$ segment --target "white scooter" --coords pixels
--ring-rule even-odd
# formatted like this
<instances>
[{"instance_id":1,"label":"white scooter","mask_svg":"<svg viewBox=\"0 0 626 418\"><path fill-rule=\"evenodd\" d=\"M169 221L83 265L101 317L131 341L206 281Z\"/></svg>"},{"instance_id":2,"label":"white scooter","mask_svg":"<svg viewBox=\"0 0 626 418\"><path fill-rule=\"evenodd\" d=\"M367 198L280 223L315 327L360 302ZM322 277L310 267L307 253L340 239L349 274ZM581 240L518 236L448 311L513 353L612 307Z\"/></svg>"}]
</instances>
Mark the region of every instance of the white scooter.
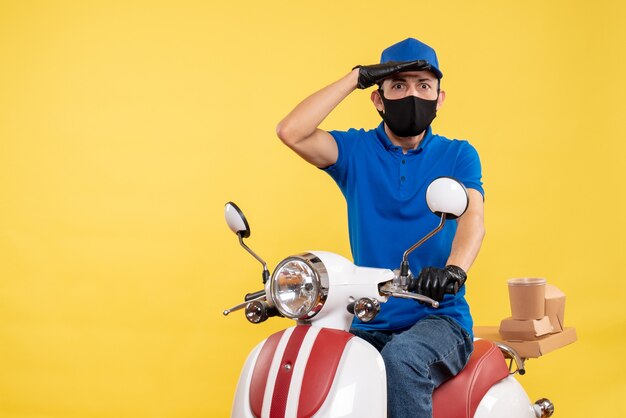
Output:
<instances>
[{"instance_id":1,"label":"white scooter","mask_svg":"<svg viewBox=\"0 0 626 418\"><path fill-rule=\"evenodd\" d=\"M225 311L224 315L243 308L250 323L260 323L272 316L282 316L296 320L297 325L274 334L256 346L247 358L238 382L231 417L240 418L322 417L327 418L352 417L387 417L387 393L385 367L381 355L373 346L348 332L354 316L365 322L372 320L389 297L409 298L438 307L438 302L407 290L410 277L408 254L444 227L445 221L463 215L469 203L467 192L462 184L448 177L435 179L428 187L426 198L430 210L441 218L439 226L406 251L399 270L358 267L344 257L324 251L310 251L288 257L279 263L271 276L265 262L243 243L243 239L249 237L250 229L245 217L236 205L230 202L225 207L226 220L231 230L237 234L241 245L263 264L264 290L246 295L245 302ZM514 373L525 374L523 361L511 348L485 340L476 340L474 351L466 368L459 374L436 389L433 395L433 417L438 418L539 418L551 416L555 408L549 400L543 398L532 405L523 388L514 377ZM518 368L511 372L513 359ZM512 360L508 366L504 356ZM447 291L454 294L458 289L451 289Z\"/></svg>"}]
</instances>

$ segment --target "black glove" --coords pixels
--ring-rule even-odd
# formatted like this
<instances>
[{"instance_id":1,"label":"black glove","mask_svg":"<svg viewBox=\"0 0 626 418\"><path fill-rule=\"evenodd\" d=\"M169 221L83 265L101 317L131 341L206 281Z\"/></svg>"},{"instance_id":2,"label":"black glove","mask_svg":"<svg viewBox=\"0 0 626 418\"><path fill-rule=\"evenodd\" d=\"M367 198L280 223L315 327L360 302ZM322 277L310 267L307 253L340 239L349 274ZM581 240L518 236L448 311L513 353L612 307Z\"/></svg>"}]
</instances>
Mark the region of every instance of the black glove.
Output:
<instances>
[{"instance_id":1,"label":"black glove","mask_svg":"<svg viewBox=\"0 0 626 418\"><path fill-rule=\"evenodd\" d=\"M378 83L396 73L406 71L418 71L429 70L431 67L426 60L414 60L416 61L396 62L389 62L382 64L377 64L364 66L358 65L353 68L359 68L359 74L357 87L360 89L364 89Z\"/></svg>"},{"instance_id":2,"label":"black glove","mask_svg":"<svg viewBox=\"0 0 626 418\"><path fill-rule=\"evenodd\" d=\"M461 287L465 282L467 277L465 271L459 267L454 265L449 265L444 268L429 267L423 268L417 279L414 279L409 285L409 290L431 298L437 301L442 301L446 293L452 294L456 294Z\"/></svg>"}]
</instances>

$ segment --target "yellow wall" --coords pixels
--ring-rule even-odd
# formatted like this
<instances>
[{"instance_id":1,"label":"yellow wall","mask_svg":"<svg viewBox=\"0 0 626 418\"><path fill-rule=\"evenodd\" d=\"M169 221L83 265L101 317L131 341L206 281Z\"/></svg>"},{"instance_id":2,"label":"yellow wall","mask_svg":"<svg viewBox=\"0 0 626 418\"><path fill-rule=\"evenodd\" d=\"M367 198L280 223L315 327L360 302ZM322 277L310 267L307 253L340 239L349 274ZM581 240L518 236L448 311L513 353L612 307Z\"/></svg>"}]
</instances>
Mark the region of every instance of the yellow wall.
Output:
<instances>
[{"instance_id":1,"label":"yellow wall","mask_svg":"<svg viewBox=\"0 0 626 418\"><path fill-rule=\"evenodd\" d=\"M260 286L260 266L241 249L223 221L223 203L234 199L245 211L254 231L249 242L272 266L288 254L307 249L325 249L349 256L344 201L330 177L306 164L275 139L274 126L301 98L344 74L356 64L375 63L384 47L412 35L437 47L448 98L434 125L443 135L470 139L483 157L488 235L479 259L470 273L469 295L477 324L497 324L508 312L505 279L518 276L544 276L568 294L566 322L577 327L580 342L528 364L529 373L521 378L531 398L552 397L560 417L625 416L626 383L622 358L626 315L623 291L625 214L624 55L624 9L618 1L417 2L267 1L0 1L0 416L4 418L179 417L220 417L228 415L238 373L248 351L269 332L289 324L276 320L252 327L240 314L225 318L220 312ZM380 120L369 102L369 92L355 92L322 126L326 128L372 127Z\"/></svg>"}]
</instances>

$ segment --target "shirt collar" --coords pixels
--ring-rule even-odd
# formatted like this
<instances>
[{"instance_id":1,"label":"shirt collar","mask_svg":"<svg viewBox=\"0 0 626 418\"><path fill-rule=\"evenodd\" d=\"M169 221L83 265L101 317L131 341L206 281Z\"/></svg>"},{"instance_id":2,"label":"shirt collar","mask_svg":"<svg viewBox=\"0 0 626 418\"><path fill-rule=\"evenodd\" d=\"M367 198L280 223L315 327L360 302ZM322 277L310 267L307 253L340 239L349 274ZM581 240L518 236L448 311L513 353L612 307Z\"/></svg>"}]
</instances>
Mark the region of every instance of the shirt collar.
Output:
<instances>
[{"instance_id":1,"label":"shirt collar","mask_svg":"<svg viewBox=\"0 0 626 418\"><path fill-rule=\"evenodd\" d=\"M401 147L394 145L390 140L384 128L384 122L381 122L376 129L376 133L379 140L386 150L391 151L398 151L402 152ZM426 130L424 136L416 149L409 150L407 153L410 154L416 154L421 152L428 144L433 137L431 125Z\"/></svg>"}]
</instances>

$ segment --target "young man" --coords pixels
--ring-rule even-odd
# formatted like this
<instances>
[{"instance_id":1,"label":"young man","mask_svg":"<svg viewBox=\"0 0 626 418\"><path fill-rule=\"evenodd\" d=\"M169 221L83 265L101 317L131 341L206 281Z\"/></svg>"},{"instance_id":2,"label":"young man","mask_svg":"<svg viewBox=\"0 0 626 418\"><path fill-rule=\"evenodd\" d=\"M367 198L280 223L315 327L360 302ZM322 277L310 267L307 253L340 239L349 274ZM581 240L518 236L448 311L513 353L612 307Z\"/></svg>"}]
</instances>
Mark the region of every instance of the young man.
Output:
<instances>
[{"instance_id":1,"label":"young man","mask_svg":"<svg viewBox=\"0 0 626 418\"><path fill-rule=\"evenodd\" d=\"M382 54L380 64L357 67L344 77L308 97L278 124L277 133L282 141L308 162L326 171L337 183L347 201L351 250L356 265L394 269L399 267L403 252L438 224L439 219L428 211L425 201L425 191L430 182L440 176L455 177L467 187L470 200L469 209L455 222L447 222L444 229L411 254L409 259L412 272L419 273L414 290L442 302L437 310L411 300L393 298L381 306L380 314L370 323L354 322L352 332L373 344L382 354L387 371L389 417L432 417L432 392L439 385L463 369L473 349L471 316L465 297L466 274L478 254L484 234L483 217L483 192L479 156L467 141L450 140L432 133L430 125L445 99L445 92L439 88L442 76L435 52L431 47L415 39L409 38L386 49ZM374 130L326 131L317 128L333 109L355 89L369 87L375 84L379 87L371 93L371 100L384 121ZM457 283L461 288L457 295L444 295L444 290L449 283Z\"/></svg>"}]
</instances>

